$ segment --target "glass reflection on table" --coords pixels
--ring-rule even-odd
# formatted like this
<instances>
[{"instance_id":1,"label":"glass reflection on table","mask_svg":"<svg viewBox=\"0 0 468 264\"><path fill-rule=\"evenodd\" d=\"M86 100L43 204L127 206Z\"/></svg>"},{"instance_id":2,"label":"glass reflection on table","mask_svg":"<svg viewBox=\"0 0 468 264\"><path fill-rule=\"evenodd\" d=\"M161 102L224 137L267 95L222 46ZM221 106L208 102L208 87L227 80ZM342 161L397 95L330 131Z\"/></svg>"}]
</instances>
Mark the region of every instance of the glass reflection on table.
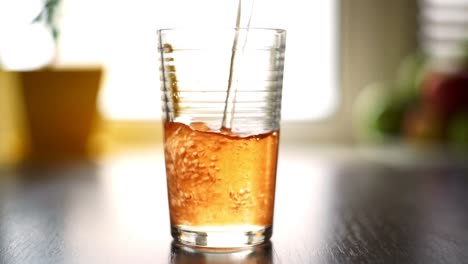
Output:
<instances>
[{"instance_id":1,"label":"glass reflection on table","mask_svg":"<svg viewBox=\"0 0 468 264\"><path fill-rule=\"evenodd\" d=\"M227 251L223 250L196 248L183 245L176 242L172 242L171 247L170 264L220 264L243 263L247 264L252 263L252 264L265 263L267 264L274 263L273 258L273 246L271 242L268 242L264 244L244 249Z\"/></svg>"}]
</instances>

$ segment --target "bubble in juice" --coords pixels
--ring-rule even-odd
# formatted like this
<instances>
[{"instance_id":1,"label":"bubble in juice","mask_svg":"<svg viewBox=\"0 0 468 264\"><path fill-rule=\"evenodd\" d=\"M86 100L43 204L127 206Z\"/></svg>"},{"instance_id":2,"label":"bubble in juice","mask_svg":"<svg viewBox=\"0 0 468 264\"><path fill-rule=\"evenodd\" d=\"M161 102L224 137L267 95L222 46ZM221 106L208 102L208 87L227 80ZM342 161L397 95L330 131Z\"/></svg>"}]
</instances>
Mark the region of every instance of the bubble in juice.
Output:
<instances>
[{"instance_id":1,"label":"bubble in juice","mask_svg":"<svg viewBox=\"0 0 468 264\"><path fill-rule=\"evenodd\" d=\"M165 136L165 154L171 224L177 226L240 226L244 225L267 226L272 226L277 159L279 136L279 130L259 135L240 136L224 131L212 131L206 126L201 123L195 123L189 126L181 123L173 122L165 122L164 126Z\"/></svg>"}]
</instances>

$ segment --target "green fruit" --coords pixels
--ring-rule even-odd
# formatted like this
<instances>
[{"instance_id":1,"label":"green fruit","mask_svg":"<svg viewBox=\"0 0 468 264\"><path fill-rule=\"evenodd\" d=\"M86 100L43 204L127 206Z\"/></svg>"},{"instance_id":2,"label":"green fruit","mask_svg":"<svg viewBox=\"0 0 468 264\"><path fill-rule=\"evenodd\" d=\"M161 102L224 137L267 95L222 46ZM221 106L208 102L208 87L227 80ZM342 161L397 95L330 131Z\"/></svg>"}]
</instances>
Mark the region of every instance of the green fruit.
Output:
<instances>
[{"instance_id":1,"label":"green fruit","mask_svg":"<svg viewBox=\"0 0 468 264\"><path fill-rule=\"evenodd\" d=\"M385 135L394 137L400 135L402 121L404 116L405 108L401 101L392 98L388 98L379 109L375 109L374 118L372 122L372 126L376 131Z\"/></svg>"},{"instance_id":2,"label":"green fruit","mask_svg":"<svg viewBox=\"0 0 468 264\"><path fill-rule=\"evenodd\" d=\"M377 132L374 123L376 112L381 108L384 103L385 99L389 96L389 92L391 87L388 83L376 83L370 84L363 88L359 95L357 97L354 103L353 116L353 123L357 138L365 142L381 141L382 135Z\"/></svg>"},{"instance_id":3,"label":"green fruit","mask_svg":"<svg viewBox=\"0 0 468 264\"><path fill-rule=\"evenodd\" d=\"M422 51L418 51L408 56L403 60L398 69L397 76L398 96L404 98L411 98L419 96L421 87L423 82L426 70L427 57Z\"/></svg>"},{"instance_id":4,"label":"green fruit","mask_svg":"<svg viewBox=\"0 0 468 264\"><path fill-rule=\"evenodd\" d=\"M463 113L459 114L452 119L449 125L448 132L449 141L450 143L454 148L463 150L468 151L468 112Z\"/></svg>"},{"instance_id":5,"label":"green fruit","mask_svg":"<svg viewBox=\"0 0 468 264\"><path fill-rule=\"evenodd\" d=\"M354 123L355 123L359 138L365 141L383 142L396 139L401 135L401 130L403 119L407 106L407 101L397 97L392 93L395 89L395 84L391 83L375 83L366 86L361 92L355 103L354 114Z\"/></svg>"}]
</instances>

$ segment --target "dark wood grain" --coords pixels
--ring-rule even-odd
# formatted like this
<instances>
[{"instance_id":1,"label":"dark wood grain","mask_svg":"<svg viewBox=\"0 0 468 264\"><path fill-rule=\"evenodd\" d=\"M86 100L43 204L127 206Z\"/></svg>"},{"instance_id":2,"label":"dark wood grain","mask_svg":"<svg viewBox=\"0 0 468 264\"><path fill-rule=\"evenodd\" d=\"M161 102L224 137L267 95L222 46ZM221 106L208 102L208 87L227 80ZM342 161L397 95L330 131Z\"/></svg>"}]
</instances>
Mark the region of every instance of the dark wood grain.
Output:
<instances>
[{"instance_id":1,"label":"dark wood grain","mask_svg":"<svg viewBox=\"0 0 468 264\"><path fill-rule=\"evenodd\" d=\"M273 242L248 251L224 253L196 251L173 244L170 235L163 160L160 152L136 154L93 162L79 162L50 166L22 166L0 169L0 264L83 263L314 263L467 263L468 256L468 169L451 166L431 167L419 166L414 168L382 165L357 158L343 160L330 155L323 156L316 152L282 151L279 166Z\"/></svg>"}]
</instances>

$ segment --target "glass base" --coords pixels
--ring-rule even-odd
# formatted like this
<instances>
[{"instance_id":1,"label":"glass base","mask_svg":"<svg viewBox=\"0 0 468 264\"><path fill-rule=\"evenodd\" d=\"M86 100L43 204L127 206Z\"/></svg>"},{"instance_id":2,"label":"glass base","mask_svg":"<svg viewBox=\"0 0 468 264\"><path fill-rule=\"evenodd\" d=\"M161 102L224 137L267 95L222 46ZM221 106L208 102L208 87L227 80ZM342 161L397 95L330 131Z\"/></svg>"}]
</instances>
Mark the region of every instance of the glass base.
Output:
<instances>
[{"instance_id":1,"label":"glass base","mask_svg":"<svg viewBox=\"0 0 468 264\"><path fill-rule=\"evenodd\" d=\"M178 225L180 226L171 226L171 234L175 241L184 245L196 247L213 248L222 248L226 249L250 247L261 244L269 240L272 235L272 227L270 226L265 227L259 226L211 226L195 227Z\"/></svg>"}]
</instances>

